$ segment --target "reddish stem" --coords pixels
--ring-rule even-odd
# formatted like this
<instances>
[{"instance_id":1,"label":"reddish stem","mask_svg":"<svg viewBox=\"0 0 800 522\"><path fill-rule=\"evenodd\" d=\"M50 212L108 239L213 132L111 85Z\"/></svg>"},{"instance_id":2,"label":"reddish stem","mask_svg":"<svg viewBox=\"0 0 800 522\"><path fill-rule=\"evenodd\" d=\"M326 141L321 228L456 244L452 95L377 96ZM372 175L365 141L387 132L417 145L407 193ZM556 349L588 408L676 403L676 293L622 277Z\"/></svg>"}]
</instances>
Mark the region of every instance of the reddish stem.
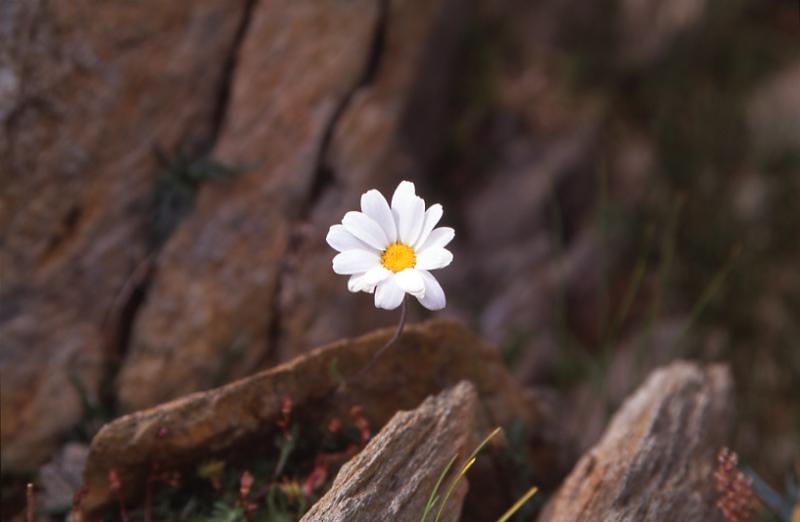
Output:
<instances>
[{"instance_id":1,"label":"reddish stem","mask_svg":"<svg viewBox=\"0 0 800 522\"><path fill-rule=\"evenodd\" d=\"M401 307L401 314L397 329L396 329L394 334L372 357L365 367L359 371L348 381L343 382L339 387L339 391L343 391L346 387L348 382L356 381L365 375L374 365L379 359L399 338L402 333L406 321L407 311L407 301L404 297Z\"/></svg>"},{"instance_id":2,"label":"reddish stem","mask_svg":"<svg viewBox=\"0 0 800 522\"><path fill-rule=\"evenodd\" d=\"M32 483L28 483L26 489L27 518L27 522L34 522L34 487Z\"/></svg>"},{"instance_id":3,"label":"reddish stem","mask_svg":"<svg viewBox=\"0 0 800 522\"><path fill-rule=\"evenodd\" d=\"M128 522L128 517L124 507L124 500L121 492L118 493L118 497L120 508L120 514L122 522Z\"/></svg>"}]
</instances>

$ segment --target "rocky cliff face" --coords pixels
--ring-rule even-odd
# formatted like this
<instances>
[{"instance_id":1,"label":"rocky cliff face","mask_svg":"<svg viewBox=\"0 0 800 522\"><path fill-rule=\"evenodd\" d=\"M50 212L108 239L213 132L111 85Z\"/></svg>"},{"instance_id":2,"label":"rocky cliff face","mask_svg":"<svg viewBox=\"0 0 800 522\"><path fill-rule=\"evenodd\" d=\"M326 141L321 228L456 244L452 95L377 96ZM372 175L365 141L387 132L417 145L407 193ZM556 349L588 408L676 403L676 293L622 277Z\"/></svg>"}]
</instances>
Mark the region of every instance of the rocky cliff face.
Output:
<instances>
[{"instance_id":1,"label":"rocky cliff face","mask_svg":"<svg viewBox=\"0 0 800 522\"><path fill-rule=\"evenodd\" d=\"M42 459L56 438L82 418L81 401L117 403L123 411L147 406L230 379L305 350L309 343L328 340L378 322L378 314L321 314L329 299L344 299L329 270L324 234L368 185L386 186L427 166L443 132L441 115L450 76L438 64L451 61L466 13L452 2L373 2L267 5L207 2L162 12L147 3L124 7L88 4L71 7L35 2L9 8L3 85L11 85L4 106L4 225L6 231L3 339L3 461L14 467ZM154 202L175 202L160 191L189 191L190 215L178 226L182 213L153 207ZM199 181L214 174L210 158L233 171L224 180L201 187Z\"/></svg>"},{"instance_id":2,"label":"rocky cliff face","mask_svg":"<svg viewBox=\"0 0 800 522\"><path fill-rule=\"evenodd\" d=\"M77 424L83 414L81 399L97 402L110 367L120 363L115 356L146 278L132 277L154 252L148 237L148 204L159 166L154 150L159 148L172 154L200 155L207 151L217 132L230 59L245 12L245 2L211 1L165 6L156 1L127 6L104 2L6 2L2 7L2 121L2 228L3 232L2 339L2 434L4 467L28 467L48 454L59 436Z\"/></svg>"},{"instance_id":3,"label":"rocky cliff face","mask_svg":"<svg viewBox=\"0 0 800 522\"><path fill-rule=\"evenodd\" d=\"M239 58L231 102L214 156L229 162L248 161L253 165L223 189L207 186L199 195L196 210L178 229L159 258L154 285L133 327L130 350L119 380L119 396L123 409L136 409L212 385L219 371L219 360L232 358L227 378L241 376L270 361L282 360L306 350L310 343L332 340L373 321L377 314L367 314L366 321L346 309L340 281L330 275L330 256L324 238L328 227L342 217L367 185L387 186L399 177L412 177L430 164L430 149L444 129L434 116L418 135L403 127L419 111L436 112L436 106L444 104L443 71L432 71L429 63L448 63L454 52L460 14L452 2L368 2L360 3L323 3L313 6L290 2L276 11L276 5L255 10ZM151 383L153 374L171 370L179 360L180 378ZM415 99L417 89L435 90L421 101Z\"/></svg>"}]
</instances>

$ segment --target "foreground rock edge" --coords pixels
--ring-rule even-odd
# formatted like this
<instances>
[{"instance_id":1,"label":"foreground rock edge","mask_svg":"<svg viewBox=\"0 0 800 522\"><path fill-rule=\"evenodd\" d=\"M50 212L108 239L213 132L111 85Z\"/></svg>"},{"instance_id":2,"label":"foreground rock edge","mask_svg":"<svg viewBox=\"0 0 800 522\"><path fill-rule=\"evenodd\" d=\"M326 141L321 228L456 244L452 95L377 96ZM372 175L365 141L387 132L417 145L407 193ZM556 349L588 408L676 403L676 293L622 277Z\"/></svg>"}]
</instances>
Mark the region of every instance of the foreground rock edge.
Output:
<instances>
[{"instance_id":1,"label":"foreground rock edge","mask_svg":"<svg viewBox=\"0 0 800 522\"><path fill-rule=\"evenodd\" d=\"M302 522L325 521L363 521L390 520L398 522L415 522L419 520L439 475L453 456L458 455L463 459L470 449L475 426L478 403L477 391L471 383L462 382L436 396L430 396L415 410L398 412L380 432L364 449L341 468L331 488L300 521ZM466 479L462 479L445 506L441 521L459 521L463 500L466 493Z\"/></svg>"}]
</instances>

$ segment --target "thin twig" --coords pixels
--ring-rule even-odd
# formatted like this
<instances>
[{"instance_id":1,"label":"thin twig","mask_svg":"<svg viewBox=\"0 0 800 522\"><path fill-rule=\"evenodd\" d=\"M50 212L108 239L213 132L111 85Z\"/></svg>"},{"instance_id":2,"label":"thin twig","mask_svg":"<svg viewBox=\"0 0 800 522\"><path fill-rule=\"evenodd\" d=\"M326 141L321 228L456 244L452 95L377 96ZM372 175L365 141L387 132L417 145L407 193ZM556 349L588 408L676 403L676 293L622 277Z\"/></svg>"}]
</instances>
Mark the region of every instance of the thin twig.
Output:
<instances>
[{"instance_id":1,"label":"thin twig","mask_svg":"<svg viewBox=\"0 0 800 522\"><path fill-rule=\"evenodd\" d=\"M32 483L28 483L26 488L27 518L27 522L34 522L34 486Z\"/></svg>"},{"instance_id":2,"label":"thin twig","mask_svg":"<svg viewBox=\"0 0 800 522\"><path fill-rule=\"evenodd\" d=\"M248 501L248 497L251 491L254 479L252 474L246 469L241 476L240 481L240 487L238 500L241 508L243 510L244 516L247 522L254 522L254 518L252 512L255 506Z\"/></svg>"},{"instance_id":3,"label":"thin twig","mask_svg":"<svg viewBox=\"0 0 800 522\"><path fill-rule=\"evenodd\" d=\"M108 478L110 489L116 493L119 505L120 513L120 519L123 522L128 522L128 517L125 508L125 502L122 490L122 485L117 470L112 468L108 473Z\"/></svg>"},{"instance_id":4,"label":"thin twig","mask_svg":"<svg viewBox=\"0 0 800 522\"><path fill-rule=\"evenodd\" d=\"M343 391L350 382L356 381L363 377L374 365L387 350L398 340L402 333L406 321L407 311L407 301L405 297L402 302L400 319L396 330L394 334L372 357L365 367L360 370L351 378L342 382L339 387L338 391Z\"/></svg>"}]
</instances>

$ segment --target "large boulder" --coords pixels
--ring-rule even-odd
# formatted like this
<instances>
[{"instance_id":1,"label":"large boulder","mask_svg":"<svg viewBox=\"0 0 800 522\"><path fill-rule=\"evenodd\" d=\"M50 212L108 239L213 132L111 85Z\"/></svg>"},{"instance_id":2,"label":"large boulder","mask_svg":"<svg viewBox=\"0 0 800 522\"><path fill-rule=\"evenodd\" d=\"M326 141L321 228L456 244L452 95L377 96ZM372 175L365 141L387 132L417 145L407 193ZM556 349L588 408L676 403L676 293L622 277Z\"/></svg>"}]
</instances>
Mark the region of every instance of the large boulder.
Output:
<instances>
[{"instance_id":1,"label":"large boulder","mask_svg":"<svg viewBox=\"0 0 800 522\"><path fill-rule=\"evenodd\" d=\"M116 306L129 275L147 260L151 247L149 206L159 169L154 148L191 156L202 154L214 137L218 108L226 77L225 72L248 1L204 0L177 3L148 0L126 3L89 0L80 2L3 2L0 29L0 210L2 284L0 288L0 403L3 470L30 469L46 458L65 431L75 426L83 415L82 401L97 402L100 385L114 363L112 354L123 348L115 332L127 300Z\"/></svg>"},{"instance_id":2,"label":"large boulder","mask_svg":"<svg viewBox=\"0 0 800 522\"><path fill-rule=\"evenodd\" d=\"M703 367L691 363L679 361L654 372L635 394L629 398L615 415L602 439L582 457L540 517L538 522L579 521L613 521L718 520L720 515L715 506L716 495L713 477L716 453L728 440L733 421L732 382L728 369L722 365Z\"/></svg>"}]
</instances>

